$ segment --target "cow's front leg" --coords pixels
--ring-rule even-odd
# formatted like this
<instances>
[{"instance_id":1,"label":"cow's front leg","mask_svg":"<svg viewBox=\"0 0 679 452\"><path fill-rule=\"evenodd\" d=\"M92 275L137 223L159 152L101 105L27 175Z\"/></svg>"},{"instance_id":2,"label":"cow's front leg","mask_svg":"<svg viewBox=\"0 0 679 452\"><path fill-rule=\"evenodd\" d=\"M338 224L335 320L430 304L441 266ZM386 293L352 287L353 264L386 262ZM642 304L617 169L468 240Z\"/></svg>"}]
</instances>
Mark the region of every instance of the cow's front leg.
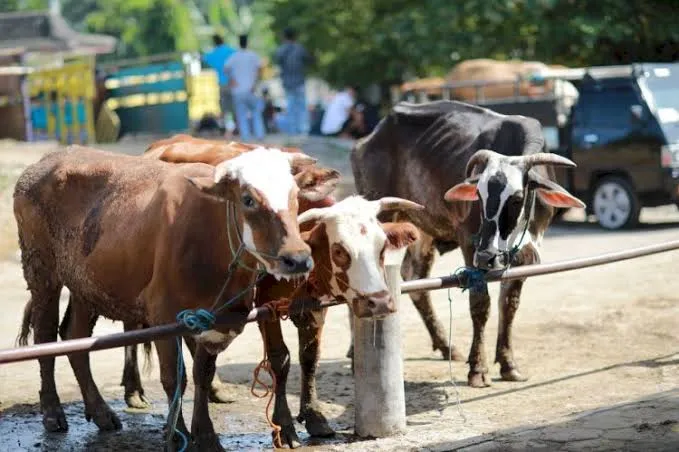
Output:
<instances>
[{"instance_id":1,"label":"cow's front leg","mask_svg":"<svg viewBox=\"0 0 679 452\"><path fill-rule=\"evenodd\" d=\"M234 401L221 381L217 373L215 372L210 388L209 397L209 402L220 403L231 403ZM196 348L196 342L192 337L186 336L184 339L192 357L195 356Z\"/></svg>"},{"instance_id":2,"label":"cow's front leg","mask_svg":"<svg viewBox=\"0 0 679 452\"><path fill-rule=\"evenodd\" d=\"M272 422L281 427L281 442L292 448L300 446L301 442L296 432L294 423L290 409L287 400L286 389L287 381L290 365L290 356L289 351L284 341L279 320L259 322L259 326L264 342L271 367L276 379L275 398L274 409L272 417Z\"/></svg>"},{"instance_id":3,"label":"cow's front leg","mask_svg":"<svg viewBox=\"0 0 679 452\"><path fill-rule=\"evenodd\" d=\"M490 298L487 289L470 291L470 311L473 324L473 338L468 359L469 366L468 381L469 386L478 388L490 386L490 381L488 377L488 370L485 349L485 326L489 317L490 305Z\"/></svg>"},{"instance_id":4,"label":"cow's front leg","mask_svg":"<svg viewBox=\"0 0 679 452\"><path fill-rule=\"evenodd\" d=\"M512 345L512 329L514 317L519 305L522 287L524 282L519 280L505 282L501 286L499 302L499 322L495 362L500 363L500 370L502 379L506 381L523 381L528 380L520 372L514 360Z\"/></svg>"},{"instance_id":5,"label":"cow's front leg","mask_svg":"<svg viewBox=\"0 0 679 452\"><path fill-rule=\"evenodd\" d=\"M524 280L515 280L502 283L498 302L499 308L499 322L495 362L500 364L500 370L502 379L506 381L523 381L528 380L520 372L514 360L512 342L512 329L514 318L520 303L520 297ZM540 262L539 252L532 243L525 246L515 258L514 266L529 265Z\"/></svg>"},{"instance_id":6,"label":"cow's front leg","mask_svg":"<svg viewBox=\"0 0 679 452\"><path fill-rule=\"evenodd\" d=\"M335 432L329 425L318 404L316 385L316 372L320 355L320 342L327 309L317 311L311 311L298 316L293 316L292 319L298 329L299 345L299 358L301 369L301 385L300 412L297 420L304 423L309 435L317 437L326 437L333 436Z\"/></svg>"},{"instance_id":7,"label":"cow's front leg","mask_svg":"<svg viewBox=\"0 0 679 452\"><path fill-rule=\"evenodd\" d=\"M211 388L212 381L216 372L216 361L217 355L207 351L205 347L200 344L196 344L194 356L193 376L195 385L194 404L191 432L194 443L199 451L223 451L209 414L208 405L208 399Z\"/></svg>"},{"instance_id":8,"label":"cow's front leg","mask_svg":"<svg viewBox=\"0 0 679 452\"><path fill-rule=\"evenodd\" d=\"M178 381L177 366L177 360L180 355L181 350L178 350L177 341L174 337L170 339L164 339L155 341L155 345L159 362L161 383L168 399L168 405L172 406L172 402L179 403L179 400L175 400L175 395L179 398L183 396L186 386L186 371L181 377L181 381ZM166 450L171 451L181 450L184 441L189 442L189 444L191 439L186 426L180 405L175 429L181 434L172 432L171 440L166 443ZM166 428L172 429L171 419L168 418ZM176 394L178 382L180 384L179 393Z\"/></svg>"}]
</instances>

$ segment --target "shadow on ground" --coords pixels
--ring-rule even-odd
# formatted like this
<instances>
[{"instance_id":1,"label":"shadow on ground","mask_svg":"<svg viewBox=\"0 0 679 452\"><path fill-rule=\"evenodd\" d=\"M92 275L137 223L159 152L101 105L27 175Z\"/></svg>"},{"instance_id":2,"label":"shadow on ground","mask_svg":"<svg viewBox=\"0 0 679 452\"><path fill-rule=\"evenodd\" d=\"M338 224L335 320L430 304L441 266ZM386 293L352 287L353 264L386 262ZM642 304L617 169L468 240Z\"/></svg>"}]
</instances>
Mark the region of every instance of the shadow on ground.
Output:
<instances>
[{"instance_id":1,"label":"shadow on ground","mask_svg":"<svg viewBox=\"0 0 679 452\"><path fill-rule=\"evenodd\" d=\"M579 450L679 450L679 388L634 402L579 414L575 419L559 424L535 428L531 427L516 428L454 442L430 444L417 449L438 451L459 450L527 450L540 449L560 451ZM168 404L155 400L150 410L143 412L128 411L119 397L109 402L123 423L123 429L115 432L100 433L95 425L85 420L83 402L65 403L64 407L69 424L69 433L46 433L43 429L39 407L35 405L16 405L6 408L0 415L0 450L15 451L93 451L134 450L138 452L155 451L164 440L163 427ZM264 417L265 401L249 394L255 363L220 365L218 372L235 403L210 404L211 415L222 444L229 451L265 450L271 448L271 433ZM319 397L322 402L331 404L327 412L330 424L338 433L334 438L319 440L310 438L301 424L295 426L303 445L302 450L323 450L328 447L360 441L353 433L353 380L347 360L321 362L318 371ZM410 417L426 411L441 411L455 403L446 394L447 382L405 381L406 413ZM463 399L462 404L473 403L622 367L660 367L676 363L676 353L643 360L625 362L510 389ZM299 366L292 366L288 387L289 399L293 416L297 413L300 386ZM184 413L189 426L194 394L189 389L184 398Z\"/></svg>"},{"instance_id":2,"label":"shadow on ground","mask_svg":"<svg viewBox=\"0 0 679 452\"><path fill-rule=\"evenodd\" d=\"M467 451L471 452L492 451L517 451L534 450L557 451L679 451L679 389L663 392L629 403L604 408L578 414L572 420L540 427L516 428L470 438L460 441L427 444L417 449L423 451Z\"/></svg>"}]
</instances>

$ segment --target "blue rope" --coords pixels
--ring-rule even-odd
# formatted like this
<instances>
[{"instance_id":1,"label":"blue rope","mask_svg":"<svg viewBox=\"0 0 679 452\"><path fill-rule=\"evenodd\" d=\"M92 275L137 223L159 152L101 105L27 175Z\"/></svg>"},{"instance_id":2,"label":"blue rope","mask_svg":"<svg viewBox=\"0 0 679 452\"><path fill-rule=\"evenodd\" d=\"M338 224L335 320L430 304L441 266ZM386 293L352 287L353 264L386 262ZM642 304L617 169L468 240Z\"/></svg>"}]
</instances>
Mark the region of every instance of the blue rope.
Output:
<instances>
[{"instance_id":1,"label":"blue rope","mask_svg":"<svg viewBox=\"0 0 679 452\"><path fill-rule=\"evenodd\" d=\"M176 428L182 403L181 391L181 387L185 371L185 367L183 358L181 336L176 336L177 354L177 382L175 391L168 415L171 427L170 431L172 435L177 432L182 441L182 445L178 452L184 452L188 446L188 439L184 433ZM216 321L216 316L210 311L203 309L192 310L188 308L178 313L176 317L177 322L181 324L194 333L199 333L211 329ZM174 439L169 438L170 441Z\"/></svg>"},{"instance_id":2,"label":"blue rope","mask_svg":"<svg viewBox=\"0 0 679 452\"><path fill-rule=\"evenodd\" d=\"M458 278L460 282L460 287L462 291L469 290L473 292L482 292L487 291L487 283L485 279L486 271L472 267L460 267L451 275Z\"/></svg>"},{"instance_id":3,"label":"blue rope","mask_svg":"<svg viewBox=\"0 0 679 452\"><path fill-rule=\"evenodd\" d=\"M198 333L211 329L216 320L216 316L210 311L203 309L191 310L189 308L178 313L176 318L177 322L183 325L193 332Z\"/></svg>"},{"instance_id":4,"label":"blue rope","mask_svg":"<svg viewBox=\"0 0 679 452\"><path fill-rule=\"evenodd\" d=\"M188 439L185 434L176 428L182 404L181 384L184 377L185 369L182 350L182 341L181 336L176 336L177 354L177 380L176 389L169 409L168 420L170 425L168 442L173 440L172 436L177 433L182 440L182 446L178 452L185 452L188 445ZM200 308L195 310L189 309L184 310L178 313L176 317L177 322L196 334L212 329L216 321L216 314L208 310ZM254 287L267 273L262 272L255 279L254 283L250 285L218 308L213 310L218 313L239 299L248 291ZM221 299L225 288L231 278L232 270L230 269L229 276L216 300Z\"/></svg>"}]
</instances>

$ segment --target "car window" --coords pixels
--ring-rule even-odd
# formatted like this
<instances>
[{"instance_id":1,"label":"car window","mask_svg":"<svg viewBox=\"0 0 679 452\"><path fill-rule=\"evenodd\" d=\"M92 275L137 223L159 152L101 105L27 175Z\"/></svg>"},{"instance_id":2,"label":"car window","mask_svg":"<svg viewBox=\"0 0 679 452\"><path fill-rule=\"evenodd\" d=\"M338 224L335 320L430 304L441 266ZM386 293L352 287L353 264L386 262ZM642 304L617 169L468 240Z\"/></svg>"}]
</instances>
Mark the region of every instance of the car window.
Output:
<instances>
[{"instance_id":1,"label":"car window","mask_svg":"<svg viewBox=\"0 0 679 452\"><path fill-rule=\"evenodd\" d=\"M581 97L579 103L579 115L581 115L579 124L584 125L585 122L588 126L599 126L627 128L631 126L631 121L630 106L640 102L636 93L631 86L610 86L600 89L593 87L589 87L581 92Z\"/></svg>"}]
</instances>

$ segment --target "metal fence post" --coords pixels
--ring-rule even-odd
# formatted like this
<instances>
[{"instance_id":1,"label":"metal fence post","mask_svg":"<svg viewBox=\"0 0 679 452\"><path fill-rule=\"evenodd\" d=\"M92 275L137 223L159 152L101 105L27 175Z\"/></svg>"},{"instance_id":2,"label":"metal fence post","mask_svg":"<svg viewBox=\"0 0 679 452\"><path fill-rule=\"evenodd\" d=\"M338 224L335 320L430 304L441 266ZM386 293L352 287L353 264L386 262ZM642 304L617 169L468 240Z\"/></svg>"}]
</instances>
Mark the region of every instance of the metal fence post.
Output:
<instances>
[{"instance_id":1,"label":"metal fence post","mask_svg":"<svg viewBox=\"0 0 679 452\"><path fill-rule=\"evenodd\" d=\"M388 286L396 305L397 312L381 320L367 320L354 317L354 367L355 389L355 433L362 437L383 437L393 435L405 430L406 422L405 401L401 344L399 303L400 293L400 269L405 252L405 248L401 251L389 253L385 257L385 265Z\"/></svg>"}]
</instances>

